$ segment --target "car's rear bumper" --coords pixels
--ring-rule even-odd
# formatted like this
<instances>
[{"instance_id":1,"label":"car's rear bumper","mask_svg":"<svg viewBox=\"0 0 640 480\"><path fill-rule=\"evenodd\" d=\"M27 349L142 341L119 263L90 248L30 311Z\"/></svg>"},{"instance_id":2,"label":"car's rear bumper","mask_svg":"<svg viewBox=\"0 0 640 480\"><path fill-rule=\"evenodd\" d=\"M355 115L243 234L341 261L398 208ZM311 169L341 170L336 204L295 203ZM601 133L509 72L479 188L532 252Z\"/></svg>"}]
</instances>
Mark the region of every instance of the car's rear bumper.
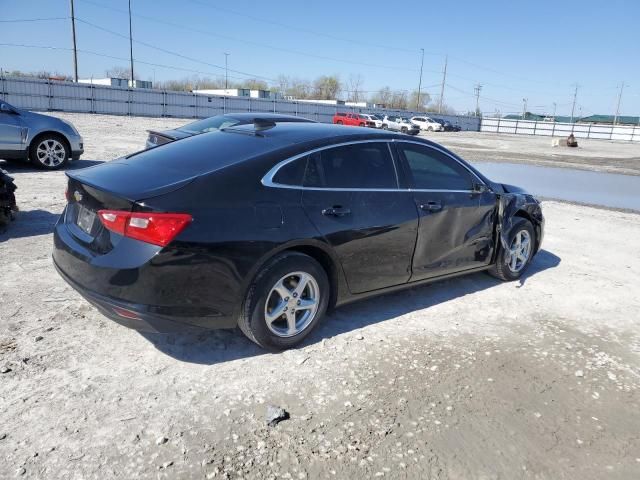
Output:
<instances>
[{"instance_id":1,"label":"car's rear bumper","mask_svg":"<svg viewBox=\"0 0 640 480\"><path fill-rule=\"evenodd\" d=\"M225 283L206 262L192 264L176 262L176 257L190 257L187 252L159 250L131 239L123 239L119 245L119 253L114 249L111 255L94 255L78 242L65 223L63 215L54 230L53 263L63 279L107 317L128 327L144 331L166 333L201 329L232 328L237 325L237 319L233 313L236 301ZM126 242L135 242L142 245L123 245Z\"/></svg>"},{"instance_id":2,"label":"car's rear bumper","mask_svg":"<svg viewBox=\"0 0 640 480\"><path fill-rule=\"evenodd\" d=\"M62 270L54 260L54 266L63 279L106 317L125 327L143 332L154 333L176 333L206 330L202 327L183 323L179 319L150 312L151 307L147 305L141 305L114 299L88 290L72 279Z\"/></svg>"}]
</instances>

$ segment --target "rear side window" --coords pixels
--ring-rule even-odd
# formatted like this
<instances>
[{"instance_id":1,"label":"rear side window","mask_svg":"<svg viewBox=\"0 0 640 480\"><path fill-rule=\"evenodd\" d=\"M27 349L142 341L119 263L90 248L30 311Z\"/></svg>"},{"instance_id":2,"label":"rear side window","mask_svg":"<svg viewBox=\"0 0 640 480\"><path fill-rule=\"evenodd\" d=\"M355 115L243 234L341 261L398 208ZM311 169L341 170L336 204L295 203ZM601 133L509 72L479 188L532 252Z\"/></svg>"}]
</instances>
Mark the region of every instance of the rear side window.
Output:
<instances>
[{"instance_id":1,"label":"rear side window","mask_svg":"<svg viewBox=\"0 0 640 480\"><path fill-rule=\"evenodd\" d=\"M317 152L309 156L305 177L304 185L308 187L327 188L344 188L393 189L397 188L397 182L394 164L386 143L382 142L372 142L342 146L328 149Z\"/></svg>"},{"instance_id":2,"label":"rear side window","mask_svg":"<svg viewBox=\"0 0 640 480\"><path fill-rule=\"evenodd\" d=\"M278 184L296 186L302 186L307 164L308 157L307 156L295 160L281 167L273 178L273 182Z\"/></svg>"},{"instance_id":3,"label":"rear side window","mask_svg":"<svg viewBox=\"0 0 640 480\"><path fill-rule=\"evenodd\" d=\"M415 144L399 143L398 148L406 160L411 175L413 180L413 188L420 189L445 190L471 190L472 186L472 176L462 165L440 152L429 147Z\"/></svg>"}]
</instances>

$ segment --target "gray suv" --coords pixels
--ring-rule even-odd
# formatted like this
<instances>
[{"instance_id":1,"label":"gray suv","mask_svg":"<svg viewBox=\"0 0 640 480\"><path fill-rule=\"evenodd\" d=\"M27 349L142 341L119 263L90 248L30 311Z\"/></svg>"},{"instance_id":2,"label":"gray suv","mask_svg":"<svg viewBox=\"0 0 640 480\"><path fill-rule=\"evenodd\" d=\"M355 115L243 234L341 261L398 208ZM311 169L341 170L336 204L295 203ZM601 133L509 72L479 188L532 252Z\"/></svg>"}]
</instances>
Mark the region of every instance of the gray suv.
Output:
<instances>
[{"instance_id":1,"label":"gray suv","mask_svg":"<svg viewBox=\"0 0 640 480\"><path fill-rule=\"evenodd\" d=\"M63 167L70 159L77 160L83 152L83 140L76 128L70 123L58 118L18 109L0 99L0 159L13 160L11 159L29 160L36 166L43 169L54 170Z\"/></svg>"}]
</instances>

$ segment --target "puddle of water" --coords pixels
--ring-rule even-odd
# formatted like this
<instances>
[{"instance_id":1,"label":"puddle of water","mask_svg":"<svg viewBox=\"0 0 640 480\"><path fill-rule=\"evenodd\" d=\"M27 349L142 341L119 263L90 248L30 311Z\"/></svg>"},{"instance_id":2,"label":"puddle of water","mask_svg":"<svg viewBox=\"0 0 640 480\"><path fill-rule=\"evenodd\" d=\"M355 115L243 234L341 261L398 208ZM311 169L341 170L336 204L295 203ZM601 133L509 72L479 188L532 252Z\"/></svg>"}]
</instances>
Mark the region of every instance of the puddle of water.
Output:
<instances>
[{"instance_id":1,"label":"puddle of water","mask_svg":"<svg viewBox=\"0 0 640 480\"><path fill-rule=\"evenodd\" d=\"M516 185L523 188L532 194L547 198L571 201L609 207L630 209L640 211L640 176L635 176L570 169L526 165L522 164L483 162L473 162L474 166L489 178L498 182Z\"/></svg>"}]
</instances>

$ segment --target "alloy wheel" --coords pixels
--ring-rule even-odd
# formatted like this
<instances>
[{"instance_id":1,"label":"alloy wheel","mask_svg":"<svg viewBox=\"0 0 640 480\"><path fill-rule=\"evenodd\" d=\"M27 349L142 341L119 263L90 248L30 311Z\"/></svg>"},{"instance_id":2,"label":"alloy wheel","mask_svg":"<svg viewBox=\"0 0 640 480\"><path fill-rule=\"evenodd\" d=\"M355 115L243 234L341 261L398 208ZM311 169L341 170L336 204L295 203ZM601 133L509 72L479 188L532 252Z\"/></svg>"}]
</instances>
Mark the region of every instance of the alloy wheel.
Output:
<instances>
[{"instance_id":1,"label":"alloy wheel","mask_svg":"<svg viewBox=\"0 0 640 480\"><path fill-rule=\"evenodd\" d=\"M272 333L280 337L291 337L300 333L308 327L316 316L320 302L320 291L317 280L308 273L299 271L290 273L282 277L271 289L266 299L264 316L267 327Z\"/></svg>"},{"instance_id":2,"label":"alloy wheel","mask_svg":"<svg viewBox=\"0 0 640 480\"><path fill-rule=\"evenodd\" d=\"M516 273L520 272L526 265L529 259L531 252L531 237L528 231L523 229L517 232L513 239L508 253L507 264L510 271Z\"/></svg>"},{"instance_id":3,"label":"alloy wheel","mask_svg":"<svg viewBox=\"0 0 640 480\"><path fill-rule=\"evenodd\" d=\"M37 160L43 165L49 167L54 167L58 166L64 162L66 155L66 151L63 145L58 141L54 139L46 139L39 144L36 151Z\"/></svg>"}]
</instances>

